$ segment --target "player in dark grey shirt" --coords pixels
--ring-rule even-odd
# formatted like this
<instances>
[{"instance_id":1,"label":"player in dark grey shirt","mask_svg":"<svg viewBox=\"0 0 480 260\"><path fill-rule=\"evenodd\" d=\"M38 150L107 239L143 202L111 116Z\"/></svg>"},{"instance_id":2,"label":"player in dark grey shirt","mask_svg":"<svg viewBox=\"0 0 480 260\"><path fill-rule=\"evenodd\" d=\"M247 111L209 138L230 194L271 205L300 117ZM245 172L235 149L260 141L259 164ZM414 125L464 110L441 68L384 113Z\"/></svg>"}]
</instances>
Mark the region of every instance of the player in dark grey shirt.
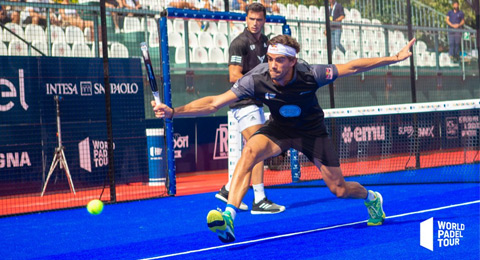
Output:
<instances>
[{"instance_id":1,"label":"player in dark grey shirt","mask_svg":"<svg viewBox=\"0 0 480 260\"><path fill-rule=\"evenodd\" d=\"M152 104L156 117L162 118L167 117L207 115L245 96L252 96L260 100L271 109L271 120L249 139L243 150L242 155L236 166L226 209L223 213L217 210L211 210L207 216L207 223L210 230L216 233L222 242L229 243L235 241L233 222L236 216L237 208L247 191L251 176L249 172L255 164L268 158L274 156L291 147L303 152L316 166L322 173L323 178L327 186L333 194L340 198L363 198L370 217L367 223L370 226L382 225L386 216L383 210L383 200L380 193L366 190L362 185L356 182L345 182L339 164L338 156L325 128L323 111L318 104L315 92L318 88L338 78L366 71L405 60L413 54L409 50L415 42L413 38L396 56L376 58L364 58L351 61L345 64L311 66L297 61L296 55L300 50L299 44L291 37L284 35L280 35L270 39L267 53L268 67L261 64L241 78L230 90L220 95L201 98L186 105L173 109L163 104Z\"/></svg>"}]
</instances>

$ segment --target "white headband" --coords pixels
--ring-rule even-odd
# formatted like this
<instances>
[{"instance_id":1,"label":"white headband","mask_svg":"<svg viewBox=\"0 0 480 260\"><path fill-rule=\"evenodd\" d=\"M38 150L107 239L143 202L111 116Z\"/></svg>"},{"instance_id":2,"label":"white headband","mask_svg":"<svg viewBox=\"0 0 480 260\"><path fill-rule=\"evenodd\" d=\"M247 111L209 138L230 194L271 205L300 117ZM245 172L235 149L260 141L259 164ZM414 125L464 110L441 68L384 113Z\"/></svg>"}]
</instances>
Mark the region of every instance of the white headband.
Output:
<instances>
[{"instance_id":1,"label":"white headband","mask_svg":"<svg viewBox=\"0 0 480 260\"><path fill-rule=\"evenodd\" d=\"M267 52L273 54L280 54L282 55L295 57L296 55L297 54L295 49L289 46L278 43L277 44L273 44L269 45L268 50Z\"/></svg>"}]
</instances>

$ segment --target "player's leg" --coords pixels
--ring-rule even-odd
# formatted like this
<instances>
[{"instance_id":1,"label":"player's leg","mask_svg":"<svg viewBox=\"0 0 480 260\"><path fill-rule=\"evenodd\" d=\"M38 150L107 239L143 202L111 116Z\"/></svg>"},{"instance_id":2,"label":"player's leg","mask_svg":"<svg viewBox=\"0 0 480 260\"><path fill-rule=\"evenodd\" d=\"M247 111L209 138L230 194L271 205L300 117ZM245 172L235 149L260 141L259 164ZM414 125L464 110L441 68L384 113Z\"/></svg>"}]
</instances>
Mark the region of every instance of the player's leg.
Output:
<instances>
[{"instance_id":1,"label":"player's leg","mask_svg":"<svg viewBox=\"0 0 480 260\"><path fill-rule=\"evenodd\" d=\"M285 207L277 204L268 199L265 194L264 187L264 161L261 161L256 164L252 170L251 181L254 193L254 199L251 212L253 214L273 214L283 212L285 209ZM253 135L256 132L263 126L261 125L254 125L249 127L242 131L242 136L248 141Z\"/></svg>"},{"instance_id":2,"label":"player's leg","mask_svg":"<svg viewBox=\"0 0 480 260\"><path fill-rule=\"evenodd\" d=\"M279 145L278 145L264 135L258 134L250 138L243 150L242 155L237 164L234 173L230 192L227 207L224 213L217 210L210 211L207 216L207 224L210 230L216 233L221 241L225 243L233 242L235 239L233 222L236 216L236 211L240 204L248 189L251 177L251 172L254 166L259 162L276 155L280 154L282 150Z\"/></svg>"},{"instance_id":3,"label":"player's leg","mask_svg":"<svg viewBox=\"0 0 480 260\"><path fill-rule=\"evenodd\" d=\"M379 192L367 191L359 182L348 182L344 179L339 162L338 154L330 138L326 136L317 138L313 141L309 142L314 144L313 150L307 149L306 153L309 158L313 158L313 162L320 171L327 186L334 195L340 198L358 198L365 199L365 204L367 207L370 217L367 223L369 225L382 225L385 218L385 214L383 211L383 199ZM311 152L313 154L307 154Z\"/></svg>"}]
</instances>

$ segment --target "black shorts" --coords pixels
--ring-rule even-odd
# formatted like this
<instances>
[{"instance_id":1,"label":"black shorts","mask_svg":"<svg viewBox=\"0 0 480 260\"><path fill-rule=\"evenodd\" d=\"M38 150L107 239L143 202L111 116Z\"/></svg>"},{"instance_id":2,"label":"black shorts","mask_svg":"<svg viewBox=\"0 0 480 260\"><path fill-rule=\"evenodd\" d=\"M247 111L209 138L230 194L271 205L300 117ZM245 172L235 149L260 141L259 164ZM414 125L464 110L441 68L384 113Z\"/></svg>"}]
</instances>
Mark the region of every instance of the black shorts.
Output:
<instances>
[{"instance_id":1,"label":"black shorts","mask_svg":"<svg viewBox=\"0 0 480 260\"><path fill-rule=\"evenodd\" d=\"M255 134L260 134L264 135L275 143L280 146L283 152L291 148L295 149L303 153L312 163L316 157L324 166L338 167L340 166L338 154L333 143L328 134L324 134L316 136L299 131L295 129L282 128L274 125L268 123L258 130Z\"/></svg>"}]
</instances>

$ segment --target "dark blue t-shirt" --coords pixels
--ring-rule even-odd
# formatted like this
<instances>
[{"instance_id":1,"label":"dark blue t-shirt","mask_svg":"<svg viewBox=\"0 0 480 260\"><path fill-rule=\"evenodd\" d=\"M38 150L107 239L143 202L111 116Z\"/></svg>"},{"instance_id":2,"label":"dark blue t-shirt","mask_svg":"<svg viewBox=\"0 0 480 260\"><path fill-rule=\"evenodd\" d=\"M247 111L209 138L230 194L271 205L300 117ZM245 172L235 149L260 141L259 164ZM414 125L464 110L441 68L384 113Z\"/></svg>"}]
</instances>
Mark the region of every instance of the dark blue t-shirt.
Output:
<instances>
[{"instance_id":1,"label":"dark blue t-shirt","mask_svg":"<svg viewBox=\"0 0 480 260\"><path fill-rule=\"evenodd\" d=\"M449 16L449 21L453 24L459 24L464 18L464 13L460 10L456 12L455 12L452 10L450 10L447 14L448 18ZM453 28L451 27L449 26L449 28Z\"/></svg>"},{"instance_id":2,"label":"dark blue t-shirt","mask_svg":"<svg viewBox=\"0 0 480 260\"><path fill-rule=\"evenodd\" d=\"M253 97L268 106L271 114L270 120L280 127L294 128L296 130L317 135L328 133L324 123L324 114L318 102L316 92L319 88L332 82L337 78L338 72L335 65L311 65L299 60L295 66L293 79L289 83L284 86L279 86L275 85L269 74L268 64L260 64L235 83L231 90L236 94L238 98Z\"/></svg>"}]
</instances>

